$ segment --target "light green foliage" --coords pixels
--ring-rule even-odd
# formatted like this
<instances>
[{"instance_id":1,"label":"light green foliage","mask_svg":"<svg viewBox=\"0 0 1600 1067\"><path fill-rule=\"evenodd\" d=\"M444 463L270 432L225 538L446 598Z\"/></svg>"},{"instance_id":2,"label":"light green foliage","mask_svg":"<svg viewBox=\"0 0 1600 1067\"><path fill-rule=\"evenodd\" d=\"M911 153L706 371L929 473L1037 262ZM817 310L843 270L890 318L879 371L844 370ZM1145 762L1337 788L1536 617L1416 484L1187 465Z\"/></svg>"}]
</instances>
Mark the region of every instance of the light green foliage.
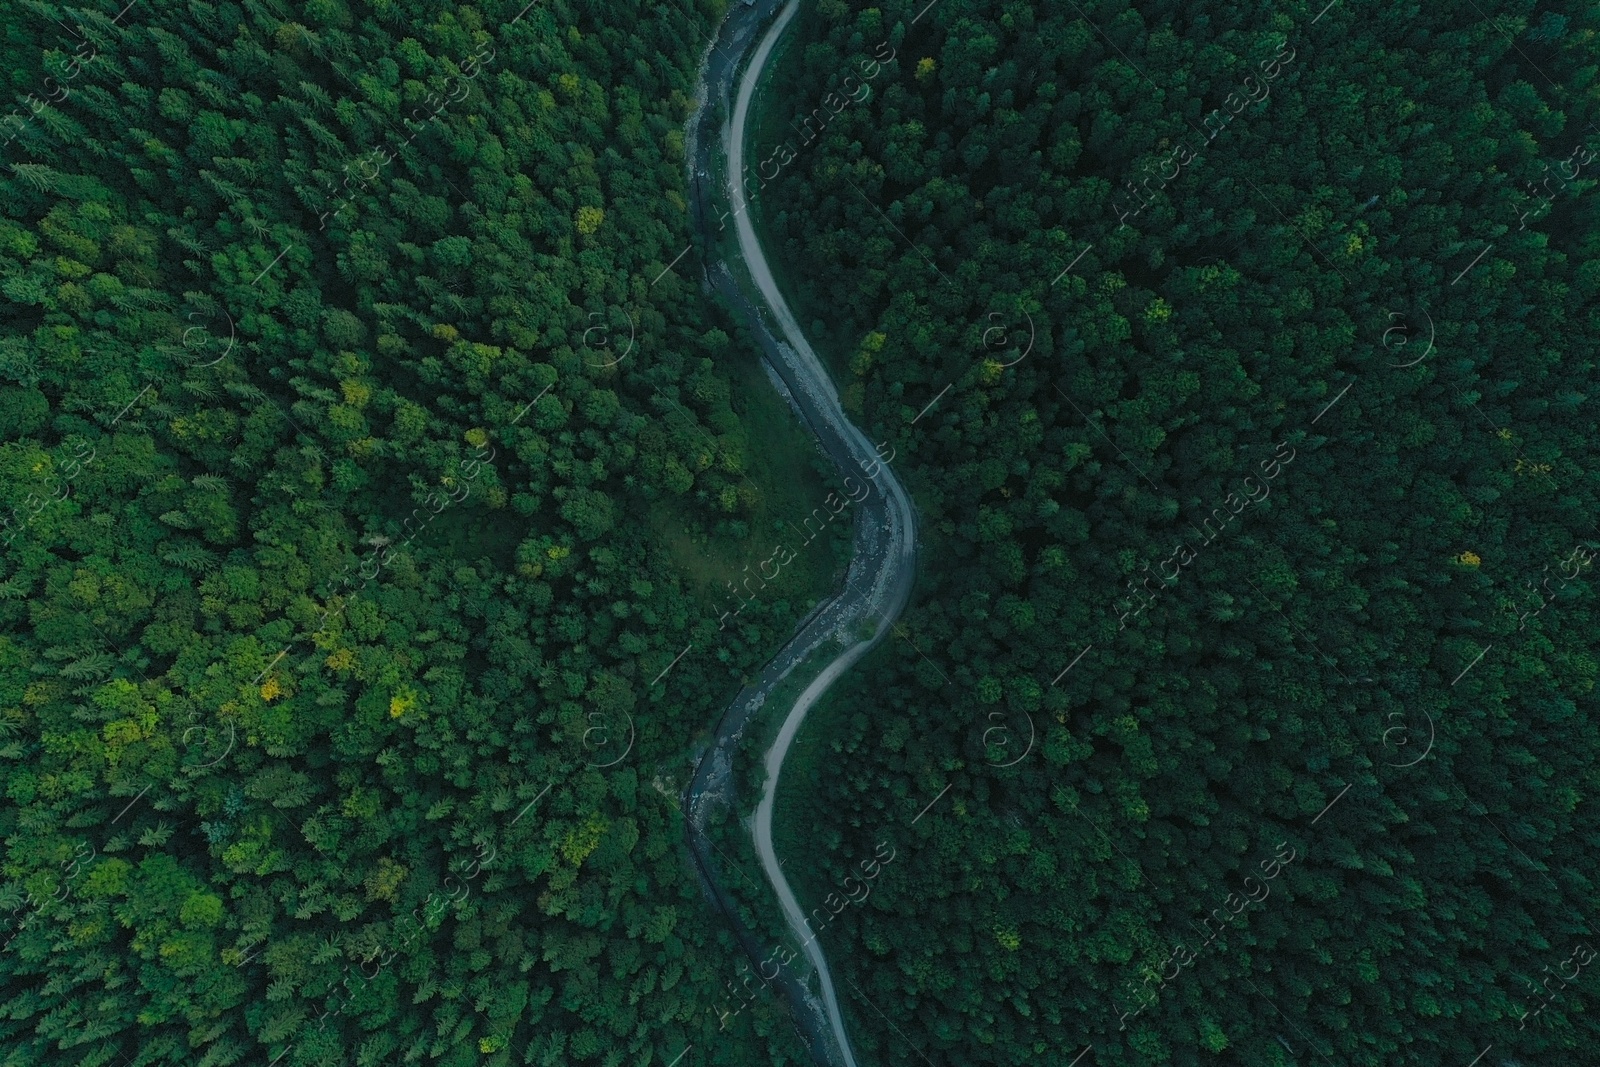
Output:
<instances>
[{"instance_id":1,"label":"light green foliage","mask_svg":"<svg viewBox=\"0 0 1600 1067\"><path fill-rule=\"evenodd\" d=\"M150 0L116 22L83 10L0 1L8 102L63 81L81 18L90 58L0 152L0 1060L8 1065L666 1063L692 1043L696 1064L796 1063L805 1056L774 1002L721 1033L705 1007L735 972L731 947L674 844L681 830L660 769L685 767L692 742L822 591L830 560L789 574L717 655L702 650L651 682L689 643L714 648L724 575L689 569L754 551L734 531L805 511L818 485L806 444L775 396L773 427L746 425L753 345L692 283L694 257L651 286L688 242L680 133L709 8L325 1L285 7Z\"/></svg>"}]
</instances>

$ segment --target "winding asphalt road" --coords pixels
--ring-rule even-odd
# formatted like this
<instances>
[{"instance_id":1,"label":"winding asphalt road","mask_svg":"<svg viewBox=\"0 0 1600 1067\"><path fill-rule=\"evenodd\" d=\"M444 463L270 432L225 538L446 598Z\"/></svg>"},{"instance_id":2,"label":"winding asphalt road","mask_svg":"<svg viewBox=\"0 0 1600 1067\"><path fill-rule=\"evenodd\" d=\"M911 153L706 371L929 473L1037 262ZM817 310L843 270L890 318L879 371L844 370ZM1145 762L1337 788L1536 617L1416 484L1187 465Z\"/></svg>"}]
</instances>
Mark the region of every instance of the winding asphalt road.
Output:
<instances>
[{"instance_id":1,"label":"winding asphalt road","mask_svg":"<svg viewBox=\"0 0 1600 1067\"><path fill-rule=\"evenodd\" d=\"M798 11L800 0L790 0L762 35L777 0L766 0L752 7L735 4L705 56L686 136L695 229L708 251L733 212L739 255L706 268L706 281L740 313L762 347L766 367L790 405L844 477L847 494L860 500L855 517L854 552L841 589L804 619L794 635L726 709L685 793L690 850L714 901L731 923L754 970L773 957L742 924L727 895L706 829L713 810L733 807L732 757L738 743L776 685L819 650L836 643L840 649L796 700L766 755L766 781L753 825L754 844L767 879L810 968L806 974L783 967L772 981L783 994L817 1062L856 1067L825 956L779 866L771 838L773 803L784 759L809 710L844 673L882 640L909 599L916 565L916 519L910 498L888 465L891 458L846 418L831 380L778 289L735 181L745 168L745 125L757 83L779 37ZM724 187L710 188L714 158L726 159ZM740 272L760 294L760 305L750 302L733 274ZM734 79L752 46L754 50L733 97ZM869 620L873 625L870 638L860 636ZM817 977L817 991L810 989L809 974Z\"/></svg>"}]
</instances>

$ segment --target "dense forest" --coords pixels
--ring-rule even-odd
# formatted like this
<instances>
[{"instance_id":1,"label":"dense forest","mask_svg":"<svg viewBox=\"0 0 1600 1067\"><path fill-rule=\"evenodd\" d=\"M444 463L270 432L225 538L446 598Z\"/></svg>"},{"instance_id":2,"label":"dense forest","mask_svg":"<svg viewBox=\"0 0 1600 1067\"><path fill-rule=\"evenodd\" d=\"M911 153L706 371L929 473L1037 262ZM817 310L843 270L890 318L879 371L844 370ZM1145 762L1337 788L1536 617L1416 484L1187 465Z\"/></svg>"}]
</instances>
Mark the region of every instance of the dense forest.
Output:
<instances>
[{"instance_id":1,"label":"dense forest","mask_svg":"<svg viewBox=\"0 0 1600 1067\"><path fill-rule=\"evenodd\" d=\"M779 816L807 908L828 902L824 941L864 1064L1522 1065L1581 1062L1600 1037L1593 969L1600 836L1596 552L1600 548L1595 339L1600 330L1600 8L1579 3L1273 3L969 0L808 3L764 99L748 192L806 327L825 344L867 434L890 443L922 513L924 570L897 634L830 703L782 778ZM834 901L881 840L898 850L859 903Z\"/></svg>"},{"instance_id":2,"label":"dense forest","mask_svg":"<svg viewBox=\"0 0 1600 1067\"><path fill-rule=\"evenodd\" d=\"M759 369L750 340L703 295L689 237L683 134L697 62L726 4L594 0L431 5L411 1L0 3L10 111L0 124L0 807L0 1065L21 1065L674 1064L792 1062L800 1045L777 1005L747 1012L723 1029L711 1010L735 975L731 939L712 916L686 859L677 797L698 741L726 703L832 582L840 560L819 541L746 605L728 590L828 494L832 475Z\"/></svg>"},{"instance_id":3,"label":"dense forest","mask_svg":"<svg viewBox=\"0 0 1600 1067\"><path fill-rule=\"evenodd\" d=\"M1166 0L806 0L761 97L747 195L803 324L834 364L845 402L918 498L923 546L916 600L887 642L817 712L783 777L781 849L829 956L863 1065L1524 1064L1579 1061L1596 1039L1597 862L1600 493L1595 342L1600 312L1600 10L1571 1L1231 4ZM0 137L0 1065L792 1065L805 1055L778 999L735 992L751 976L687 862L677 798L708 727L838 575L848 533L840 522L745 600L835 480L758 367L751 337L705 294L688 218L683 132L698 63L726 0L48 2L0 0L7 102ZM784 934L732 820L717 831L752 925L781 952Z\"/></svg>"}]
</instances>

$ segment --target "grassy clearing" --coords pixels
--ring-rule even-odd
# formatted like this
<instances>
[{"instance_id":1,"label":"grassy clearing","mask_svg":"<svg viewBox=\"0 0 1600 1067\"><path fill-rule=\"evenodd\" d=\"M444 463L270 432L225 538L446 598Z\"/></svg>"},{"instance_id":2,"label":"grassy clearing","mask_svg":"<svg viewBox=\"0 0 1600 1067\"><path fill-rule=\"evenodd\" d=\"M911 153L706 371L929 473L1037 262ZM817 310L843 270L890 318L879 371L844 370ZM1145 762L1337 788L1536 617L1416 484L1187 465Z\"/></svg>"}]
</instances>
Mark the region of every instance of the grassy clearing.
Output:
<instances>
[{"instance_id":1,"label":"grassy clearing","mask_svg":"<svg viewBox=\"0 0 1600 1067\"><path fill-rule=\"evenodd\" d=\"M529 532L529 520L509 507L494 509L485 504L469 500L445 510L421 532L416 542L432 558L474 563L487 557L500 574L514 571L516 549Z\"/></svg>"},{"instance_id":2,"label":"grassy clearing","mask_svg":"<svg viewBox=\"0 0 1600 1067\"><path fill-rule=\"evenodd\" d=\"M826 533L807 544L801 523L817 508L827 511L823 501L834 487L830 469L811 436L770 383L753 352L732 367L733 405L751 440L746 452L746 480L759 489L753 509L710 525L673 499L662 499L652 506L648 519L695 596L718 611L737 606L726 586L760 574L760 563L769 559L781 543L794 557L757 595L764 601L788 600L803 612L835 588L842 564L848 559L850 528L846 512L828 526ZM749 587L753 592L761 584L758 577Z\"/></svg>"}]
</instances>

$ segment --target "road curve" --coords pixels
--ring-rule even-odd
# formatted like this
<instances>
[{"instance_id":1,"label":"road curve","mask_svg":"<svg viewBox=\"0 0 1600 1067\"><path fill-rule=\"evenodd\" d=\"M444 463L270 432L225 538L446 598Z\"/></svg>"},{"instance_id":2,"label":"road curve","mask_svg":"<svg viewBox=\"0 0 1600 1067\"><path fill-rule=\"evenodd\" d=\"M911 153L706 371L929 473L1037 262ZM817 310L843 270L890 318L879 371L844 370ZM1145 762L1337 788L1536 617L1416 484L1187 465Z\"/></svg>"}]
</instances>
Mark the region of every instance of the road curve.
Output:
<instances>
[{"instance_id":1,"label":"road curve","mask_svg":"<svg viewBox=\"0 0 1600 1067\"><path fill-rule=\"evenodd\" d=\"M692 853L713 900L730 920L754 968L771 959L740 921L723 888L706 830L713 808L733 804L732 752L773 688L816 651L836 642L842 647L794 702L765 757L766 779L752 828L755 849L784 916L818 979L820 1002L801 975L783 968L775 980L818 1062L856 1067L826 958L778 864L771 837L772 812L783 761L808 712L838 678L882 640L910 597L916 562L916 521L910 497L891 470L892 449L887 455L844 415L836 389L776 285L735 179L745 171L745 126L755 89L776 43L798 11L800 0L790 0L756 44L757 32L774 5L770 0L752 7L735 5L706 54L686 138L695 228L708 252L732 212L739 250L733 262L706 267L706 281L741 314L760 343L767 368L792 407L845 478L845 491L860 502L855 517L853 556L840 591L805 618L794 635L726 709L685 793L687 831ZM726 160L724 187L710 189L712 154L719 145ZM745 274L762 297L755 307L734 280L734 270ZM731 102L733 77L753 45L754 50ZM718 130L713 124L731 105L731 116ZM869 621L873 624L870 638L859 636Z\"/></svg>"}]
</instances>

